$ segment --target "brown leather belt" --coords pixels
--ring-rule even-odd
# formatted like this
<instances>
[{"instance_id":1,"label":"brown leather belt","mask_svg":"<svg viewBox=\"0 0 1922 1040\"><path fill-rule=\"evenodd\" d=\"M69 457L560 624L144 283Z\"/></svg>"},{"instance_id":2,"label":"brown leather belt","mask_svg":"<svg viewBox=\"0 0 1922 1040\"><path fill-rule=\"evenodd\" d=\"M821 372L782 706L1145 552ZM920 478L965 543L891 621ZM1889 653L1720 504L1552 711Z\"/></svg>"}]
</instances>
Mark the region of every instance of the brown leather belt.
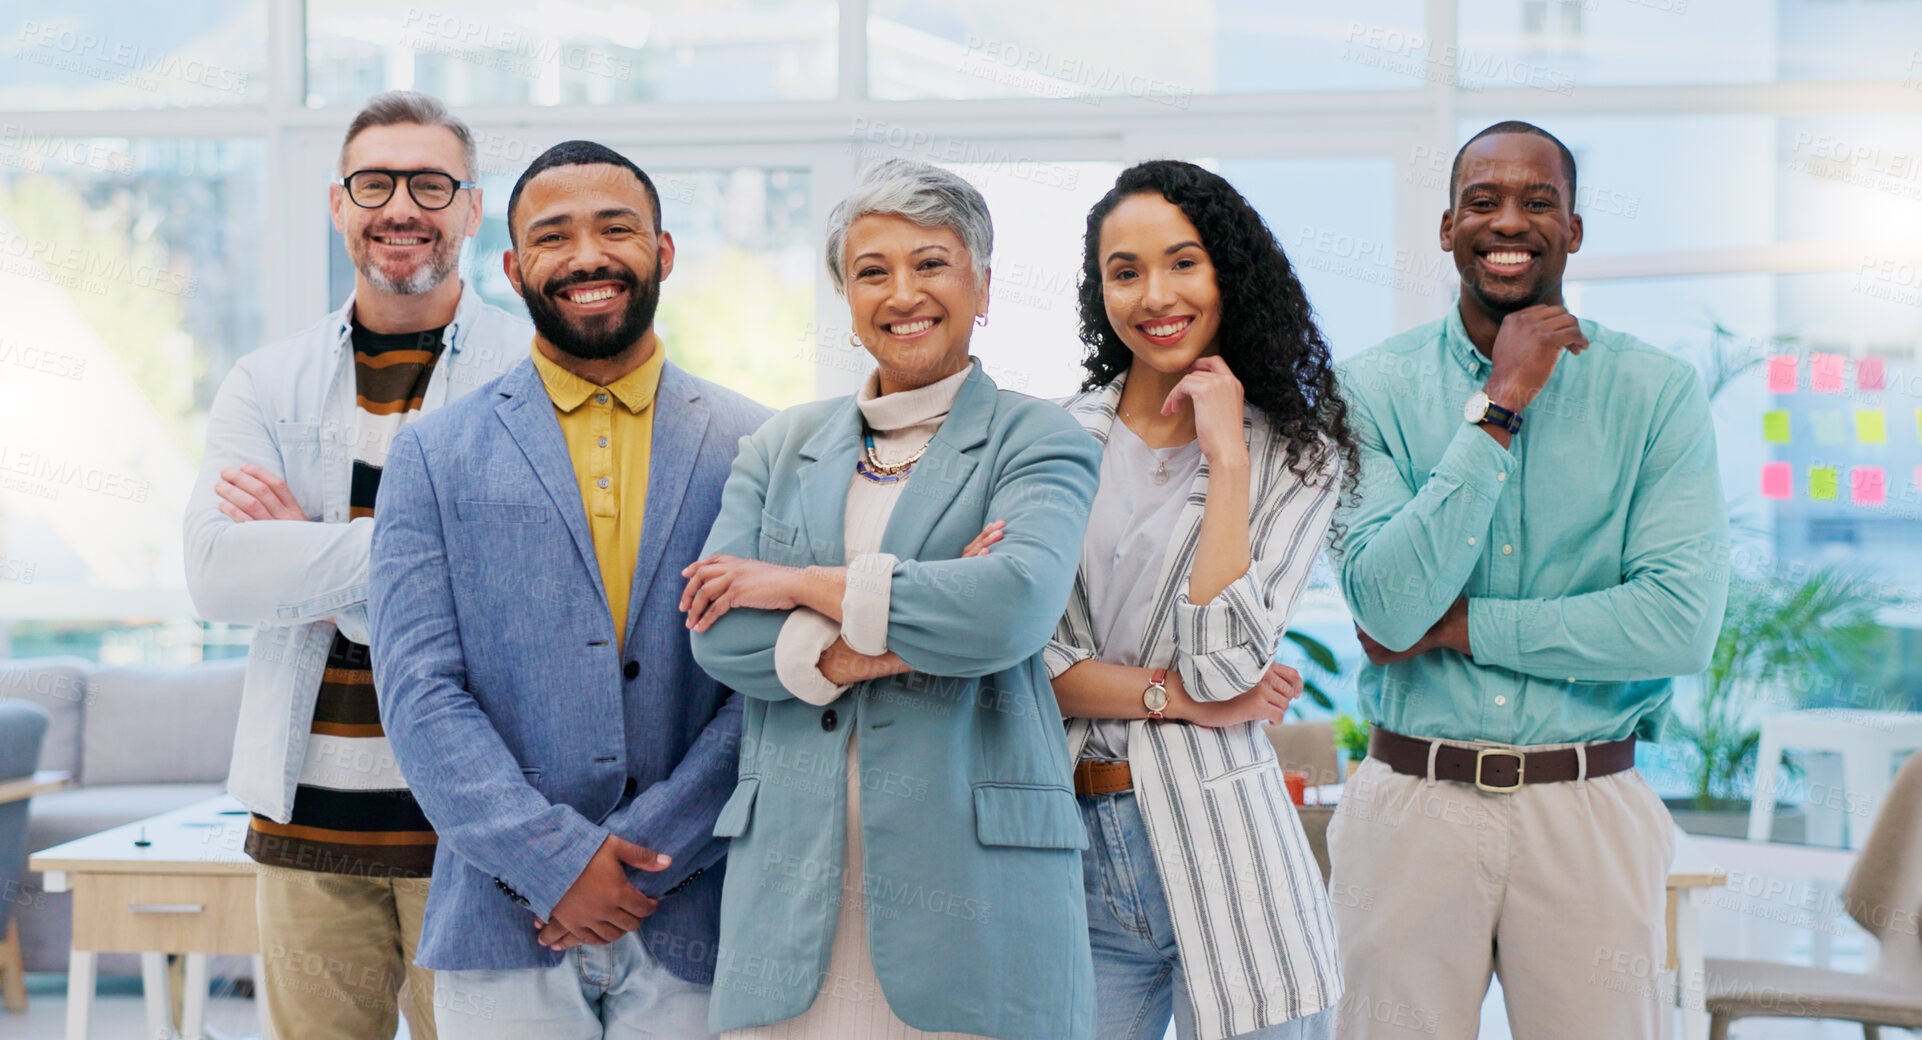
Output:
<instances>
[{"instance_id":1,"label":"brown leather belt","mask_svg":"<svg viewBox=\"0 0 1922 1040\"><path fill-rule=\"evenodd\" d=\"M1435 751L1434 772L1436 779L1475 784L1479 789L1499 793L1511 792L1526 784L1574 781L1580 774L1580 763L1575 748L1525 752L1499 747L1466 748L1444 743ZM1399 774L1427 777L1432 741L1406 736L1375 726L1371 729L1369 756L1382 761ZM1585 749L1588 778L1597 778L1626 770L1634 766L1635 738L1588 744Z\"/></svg>"},{"instance_id":2,"label":"brown leather belt","mask_svg":"<svg viewBox=\"0 0 1922 1040\"><path fill-rule=\"evenodd\" d=\"M1082 796L1104 795L1132 790L1132 780L1129 765L1125 762L1106 762L1090 760L1083 760L1076 764L1073 775L1075 794Z\"/></svg>"}]
</instances>

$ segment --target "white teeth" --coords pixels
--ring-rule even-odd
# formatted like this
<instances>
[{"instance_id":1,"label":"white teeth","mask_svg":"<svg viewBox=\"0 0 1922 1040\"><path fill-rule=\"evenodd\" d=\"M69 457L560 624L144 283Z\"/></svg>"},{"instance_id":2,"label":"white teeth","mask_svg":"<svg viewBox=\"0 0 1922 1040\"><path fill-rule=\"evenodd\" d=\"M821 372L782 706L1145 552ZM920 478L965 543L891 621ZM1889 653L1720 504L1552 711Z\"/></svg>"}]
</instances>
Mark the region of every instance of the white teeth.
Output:
<instances>
[{"instance_id":1,"label":"white teeth","mask_svg":"<svg viewBox=\"0 0 1922 1040\"><path fill-rule=\"evenodd\" d=\"M1532 258L1530 253L1518 251L1492 252L1485 255L1489 262L1504 265L1521 264L1529 262Z\"/></svg>"},{"instance_id":2,"label":"white teeth","mask_svg":"<svg viewBox=\"0 0 1922 1040\"><path fill-rule=\"evenodd\" d=\"M579 293L569 294L569 298L578 304L592 303L611 298L616 294L616 290L610 287Z\"/></svg>"},{"instance_id":3,"label":"white teeth","mask_svg":"<svg viewBox=\"0 0 1922 1040\"><path fill-rule=\"evenodd\" d=\"M911 323L891 325L888 330L895 336L904 336L916 334L930 328L935 322L931 319L923 319Z\"/></svg>"},{"instance_id":4,"label":"white teeth","mask_svg":"<svg viewBox=\"0 0 1922 1040\"><path fill-rule=\"evenodd\" d=\"M1153 326L1147 326L1145 330L1149 336L1164 337L1172 335L1186 327L1190 323L1186 320L1182 320Z\"/></svg>"},{"instance_id":5,"label":"white teeth","mask_svg":"<svg viewBox=\"0 0 1922 1040\"><path fill-rule=\"evenodd\" d=\"M386 244L397 246L407 246L423 244L427 241L423 238L407 237L390 237L385 240Z\"/></svg>"}]
</instances>

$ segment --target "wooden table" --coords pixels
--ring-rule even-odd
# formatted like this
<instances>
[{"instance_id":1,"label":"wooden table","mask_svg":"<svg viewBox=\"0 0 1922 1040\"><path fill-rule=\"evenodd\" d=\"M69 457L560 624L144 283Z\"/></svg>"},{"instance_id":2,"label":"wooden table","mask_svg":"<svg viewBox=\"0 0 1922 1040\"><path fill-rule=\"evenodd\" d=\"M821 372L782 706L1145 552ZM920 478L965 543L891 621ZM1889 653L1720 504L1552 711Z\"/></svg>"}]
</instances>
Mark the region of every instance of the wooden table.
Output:
<instances>
[{"instance_id":1,"label":"wooden table","mask_svg":"<svg viewBox=\"0 0 1922 1040\"><path fill-rule=\"evenodd\" d=\"M192 1040L202 1037L208 993L207 955L218 953L252 954L263 1039L268 1033L255 903L255 867L243 849L249 817L231 797L223 796L56 846L31 856L30 869L44 872L46 892L73 891L73 950L70 956L66 1040L87 1040L98 952L140 953L149 1037L172 1037L173 1033L167 955L184 954L184 986L181 1033Z\"/></svg>"}]
</instances>

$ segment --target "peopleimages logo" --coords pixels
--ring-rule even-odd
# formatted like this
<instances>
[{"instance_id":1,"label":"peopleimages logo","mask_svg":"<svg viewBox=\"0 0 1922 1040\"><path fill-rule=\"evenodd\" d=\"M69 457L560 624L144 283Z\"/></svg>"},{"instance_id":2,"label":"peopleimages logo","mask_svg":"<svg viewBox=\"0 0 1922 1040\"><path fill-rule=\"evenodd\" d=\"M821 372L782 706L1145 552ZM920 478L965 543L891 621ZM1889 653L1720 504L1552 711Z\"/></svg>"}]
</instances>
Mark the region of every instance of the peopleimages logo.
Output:
<instances>
[{"instance_id":1,"label":"peopleimages logo","mask_svg":"<svg viewBox=\"0 0 1922 1040\"><path fill-rule=\"evenodd\" d=\"M124 82L145 89L153 89L157 84L140 76L168 79L227 93L245 94L249 81L248 74L231 67L175 53L157 52L149 48L57 24L25 21L17 38L23 42L13 56L38 64L50 65L90 76L103 69L128 74ZM71 61L60 61L54 56L63 56Z\"/></svg>"}]
</instances>

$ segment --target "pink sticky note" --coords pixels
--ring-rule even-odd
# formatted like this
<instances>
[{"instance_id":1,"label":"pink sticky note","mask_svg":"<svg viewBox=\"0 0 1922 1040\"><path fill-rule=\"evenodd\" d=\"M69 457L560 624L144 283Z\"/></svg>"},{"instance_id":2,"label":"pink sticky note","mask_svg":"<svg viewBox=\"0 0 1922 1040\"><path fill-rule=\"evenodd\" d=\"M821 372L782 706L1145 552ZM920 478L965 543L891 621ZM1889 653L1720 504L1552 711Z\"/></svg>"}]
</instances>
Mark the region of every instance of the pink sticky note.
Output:
<instances>
[{"instance_id":1,"label":"pink sticky note","mask_svg":"<svg viewBox=\"0 0 1922 1040\"><path fill-rule=\"evenodd\" d=\"M1842 355L1818 353L1811 356L1811 389L1816 393L1837 394L1842 392L1846 359Z\"/></svg>"},{"instance_id":2,"label":"pink sticky note","mask_svg":"<svg viewBox=\"0 0 1922 1040\"><path fill-rule=\"evenodd\" d=\"M1853 466L1850 471L1851 497L1853 504L1861 506L1882 506L1886 504L1886 478L1884 468L1879 466Z\"/></svg>"},{"instance_id":3,"label":"pink sticky note","mask_svg":"<svg viewBox=\"0 0 1922 1040\"><path fill-rule=\"evenodd\" d=\"M1856 360L1856 385L1858 390L1867 391L1879 391L1885 389L1884 359L1880 357L1864 357Z\"/></svg>"},{"instance_id":4,"label":"pink sticky note","mask_svg":"<svg viewBox=\"0 0 1922 1040\"><path fill-rule=\"evenodd\" d=\"M1781 394L1794 393L1798 390L1798 363L1795 355L1775 355L1768 358L1767 365L1767 392Z\"/></svg>"},{"instance_id":5,"label":"pink sticky note","mask_svg":"<svg viewBox=\"0 0 1922 1040\"><path fill-rule=\"evenodd\" d=\"M1785 500L1792 497L1792 464L1787 462L1772 462L1763 465L1761 474L1762 492L1763 497L1769 499ZM1918 479L1922 479L1922 467L1918 467Z\"/></svg>"}]
</instances>

